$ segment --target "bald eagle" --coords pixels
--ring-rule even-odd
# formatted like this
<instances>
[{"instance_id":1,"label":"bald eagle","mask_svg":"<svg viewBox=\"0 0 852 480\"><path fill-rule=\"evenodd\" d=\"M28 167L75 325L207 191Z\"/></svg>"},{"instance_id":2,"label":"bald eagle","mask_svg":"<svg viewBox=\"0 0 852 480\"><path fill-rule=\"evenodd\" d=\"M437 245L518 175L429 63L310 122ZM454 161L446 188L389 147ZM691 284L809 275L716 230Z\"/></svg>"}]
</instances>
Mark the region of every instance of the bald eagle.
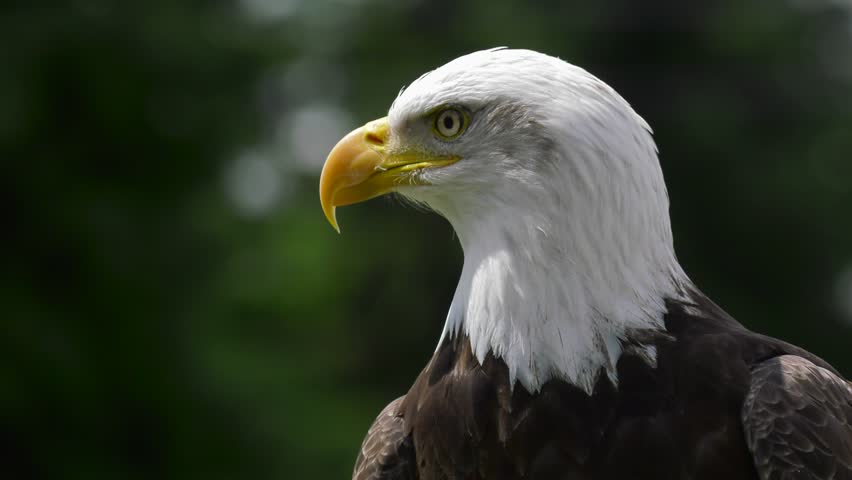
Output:
<instances>
[{"instance_id":1,"label":"bald eagle","mask_svg":"<svg viewBox=\"0 0 852 480\"><path fill-rule=\"evenodd\" d=\"M388 404L369 429L355 464L354 479L852 479L852 386L832 366L815 355L783 341L749 331L700 292L680 266L674 253L667 192L649 125L611 87L579 67L534 51L495 49L465 55L419 78L397 96L385 118L370 122L343 138L331 151L320 177L320 198L327 219L337 228L335 209L394 191L445 216L455 230L464 252L463 270L435 353L406 394Z\"/></svg>"}]
</instances>

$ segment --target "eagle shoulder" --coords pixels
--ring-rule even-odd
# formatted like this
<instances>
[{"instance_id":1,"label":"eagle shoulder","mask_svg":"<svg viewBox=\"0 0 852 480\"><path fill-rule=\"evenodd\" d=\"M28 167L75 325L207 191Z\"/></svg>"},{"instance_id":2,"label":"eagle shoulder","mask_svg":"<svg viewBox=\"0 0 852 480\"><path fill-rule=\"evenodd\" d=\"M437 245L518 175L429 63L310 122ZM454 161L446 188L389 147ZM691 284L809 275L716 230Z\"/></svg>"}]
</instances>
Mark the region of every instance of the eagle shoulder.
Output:
<instances>
[{"instance_id":1,"label":"eagle shoulder","mask_svg":"<svg viewBox=\"0 0 852 480\"><path fill-rule=\"evenodd\" d=\"M405 434L403 417L397 412L405 396L401 396L387 405L378 416L368 431L356 461L353 473L352 480L413 480L417 479L414 444L410 434Z\"/></svg>"},{"instance_id":2,"label":"eagle shoulder","mask_svg":"<svg viewBox=\"0 0 852 480\"><path fill-rule=\"evenodd\" d=\"M762 480L776 479L781 480L852 480L852 387L849 382L827 369L816 365L807 359L794 355L782 355L763 362L754 367L749 389L741 414L747 445L752 454L756 471Z\"/></svg>"}]
</instances>

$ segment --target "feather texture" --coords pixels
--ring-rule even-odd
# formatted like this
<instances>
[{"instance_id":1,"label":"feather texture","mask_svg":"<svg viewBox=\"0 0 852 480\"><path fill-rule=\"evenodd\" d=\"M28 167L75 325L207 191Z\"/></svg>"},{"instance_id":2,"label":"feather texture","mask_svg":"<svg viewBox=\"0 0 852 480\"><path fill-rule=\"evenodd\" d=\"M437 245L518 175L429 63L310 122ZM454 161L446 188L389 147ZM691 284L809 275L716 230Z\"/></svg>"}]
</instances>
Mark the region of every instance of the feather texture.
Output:
<instances>
[{"instance_id":1,"label":"feather texture","mask_svg":"<svg viewBox=\"0 0 852 480\"><path fill-rule=\"evenodd\" d=\"M400 397L384 408L368 431L356 461L353 473L353 480L415 480L416 476L416 465L414 459L414 449L411 437L404 433L404 423L397 411L404 397Z\"/></svg>"},{"instance_id":2,"label":"feather texture","mask_svg":"<svg viewBox=\"0 0 852 480\"><path fill-rule=\"evenodd\" d=\"M798 356L786 355L767 360L755 367L749 392L746 398L742 414L748 446L754 456L755 465L762 480L852 480L852 385L832 372Z\"/></svg>"}]
</instances>

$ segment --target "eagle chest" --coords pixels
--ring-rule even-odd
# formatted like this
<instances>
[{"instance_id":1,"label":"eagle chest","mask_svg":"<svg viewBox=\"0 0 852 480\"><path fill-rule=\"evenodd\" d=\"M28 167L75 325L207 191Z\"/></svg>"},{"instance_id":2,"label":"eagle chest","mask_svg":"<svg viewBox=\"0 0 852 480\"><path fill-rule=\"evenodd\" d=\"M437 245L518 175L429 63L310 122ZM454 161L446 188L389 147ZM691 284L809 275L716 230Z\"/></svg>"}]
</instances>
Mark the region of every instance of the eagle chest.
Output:
<instances>
[{"instance_id":1,"label":"eagle chest","mask_svg":"<svg viewBox=\"0 0 852 480\"><path fill-rule=\"evenodd\" d=\"M538 392L531 394L520 388L510 389L502 363L489 358L482 365L467 369L451 368L443 375L421 375L406 397L405 420L417 452L418 470L422 479L489 478L592 478L580 473L592 463L595 450L603 441L607 425L614 413L613 390L607 389L593 397L566 382L550 381Z\"/></svg>"},{"instance_id":2,"label":"eagle chest","mask_svg":"<svg viewBox=\"0 0 852 480\"><path fill-rule=\"evenodd\" d=\"M664 355L658 368L653 368L637 357L624 356L619 365L620 385L616 388L603 374L591 396L569 383L556 380L548 381L539 392L530 393L521 388L510 389L499 361L489 358L483 364L461 369L456 365L443 373L425 372L407 395L408 400L418 399L416 405L410 403L405 412L406 425L414 440L420 479L491 479L540 478L554 479L637 478L722 478L753 478L739 418L738 388L728 382L730 371L704 369L704 375L680 377Z\"/></svg>"}]
</instances>

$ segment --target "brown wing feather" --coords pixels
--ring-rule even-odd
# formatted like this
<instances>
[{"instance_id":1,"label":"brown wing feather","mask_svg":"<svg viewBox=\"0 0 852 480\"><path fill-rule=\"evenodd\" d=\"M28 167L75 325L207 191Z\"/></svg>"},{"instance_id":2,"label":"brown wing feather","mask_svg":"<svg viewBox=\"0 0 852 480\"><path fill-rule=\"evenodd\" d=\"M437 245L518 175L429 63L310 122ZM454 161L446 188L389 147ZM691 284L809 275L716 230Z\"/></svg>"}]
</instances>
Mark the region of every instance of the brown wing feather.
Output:
<instances>
[{"instance_id":1,"label":"brown wing feather","mask_svg":"<svg viewBox=\"0 0 852 480\"><path fill-rule=\"evenodd\" d=\"M852 480L852 386L839 376L801 357L786 354L761 363L754 369L749 391L742 410L742 418L747 444L754 457L754 464L761 480Z\"/></svg>"},{"instance_id":2,"label":"brown wing feather","mask_svg":"<svg viewBox=\"0 0 852 480\"><path fill-rule=\"evenodd\" d=\"M416 468L414 448L411 436L405 434L403 418L396 412L404 397L399 397L383 409L369 430L364 440L353 471L353 480L416 480Z\"/></svg>"}]
</instances>

